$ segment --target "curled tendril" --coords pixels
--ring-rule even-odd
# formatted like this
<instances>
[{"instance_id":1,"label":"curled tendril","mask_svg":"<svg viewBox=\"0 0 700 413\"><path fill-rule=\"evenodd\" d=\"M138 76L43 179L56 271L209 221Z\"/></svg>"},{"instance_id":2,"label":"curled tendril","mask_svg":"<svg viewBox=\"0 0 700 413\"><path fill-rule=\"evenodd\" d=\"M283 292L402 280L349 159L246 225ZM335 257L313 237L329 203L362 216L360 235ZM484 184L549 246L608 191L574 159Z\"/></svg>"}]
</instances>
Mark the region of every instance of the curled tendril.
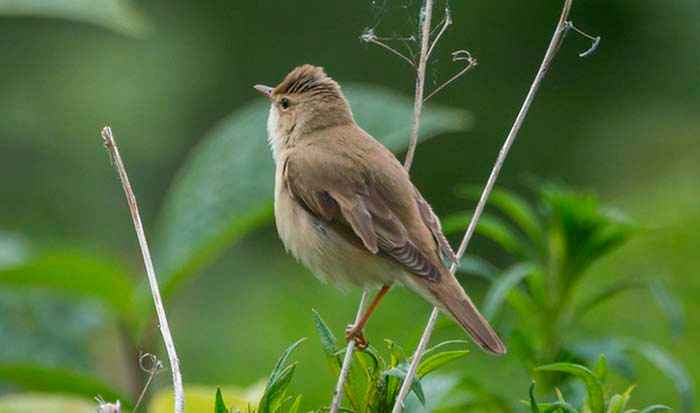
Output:
<instances>
[{"instance_id":1,"label":"curled tendril","mask_svg":"<svg viewBox=\"0 0 700 413\"><path fill-rule=\"evenodd\" d=\"M413 36L408 38L390 39L378 37L375 33L373 28L368 28L361 34L360 38L363 42L375 44L385 49L398 56L412 66L416 67L415 62L394 48L385 43L386 40L405 40L413 41Z\"/></svg>"},{"instance_id":2,"label":"curled tendril","mask_svg":"<svg viewBox=\"0 0 700 413\"><path fill-rule=\"evenodd\" d=\"M477 60L473 57L469 51L463 49L455 51L451 54L453 62L466 62L465 66L449 79L440 85L425 98L424 102L428 100L439 92L444 88L456 80L478 64Z\"/></svg>"},{"instance_id":3,"label":"curled tendril","mask_svg":"<svg viewBox=\"0 0 700 413\"><path fill-rule=\"evenodd\" d=\"M569 20L565 22L564 29L566 31L570 30L574 30L578 34L592 41L591 47L583 52L579 53L579 57L584 58L589 56L594 53L597 49L599 45L601 40L601 36L592 36L576 27L573 22Z\"/></svg>"},{"instance_id":4,"label":"curled tendril","mask_svg":"<svg viewBox=\"0 0 700 413\"><path fill-rule=\"evenodd\" d=\"M144 353L139 356L138 360L139 368L146 373L151 374L155 374L164 368L163 362L154 355L150 353Z\"/></svg>"}]
</instances>

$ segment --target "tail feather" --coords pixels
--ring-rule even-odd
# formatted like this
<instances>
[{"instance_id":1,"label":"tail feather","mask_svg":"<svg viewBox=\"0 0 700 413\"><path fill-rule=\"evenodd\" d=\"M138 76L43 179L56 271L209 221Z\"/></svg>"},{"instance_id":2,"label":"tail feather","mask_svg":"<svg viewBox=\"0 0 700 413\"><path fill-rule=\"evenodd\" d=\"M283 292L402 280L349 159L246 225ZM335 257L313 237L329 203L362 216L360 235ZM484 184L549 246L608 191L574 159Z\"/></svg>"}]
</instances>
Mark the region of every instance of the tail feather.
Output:
<instances>
[{"instance_id":1,"label":"tail feather","mask_svg":"<svg viewBox=\"0 0 700 413\"><path fill-rule=\"evenodd\" d=\"M478 310L464 290L451 273L445 271L437 281L432 281L424 279L416 280L411 284L420 285L419 292L435 305L454 319L471 337L475 343L485 351L500 355L507 353L506 347L489 323Z\"/></svg>"}]
</instances>

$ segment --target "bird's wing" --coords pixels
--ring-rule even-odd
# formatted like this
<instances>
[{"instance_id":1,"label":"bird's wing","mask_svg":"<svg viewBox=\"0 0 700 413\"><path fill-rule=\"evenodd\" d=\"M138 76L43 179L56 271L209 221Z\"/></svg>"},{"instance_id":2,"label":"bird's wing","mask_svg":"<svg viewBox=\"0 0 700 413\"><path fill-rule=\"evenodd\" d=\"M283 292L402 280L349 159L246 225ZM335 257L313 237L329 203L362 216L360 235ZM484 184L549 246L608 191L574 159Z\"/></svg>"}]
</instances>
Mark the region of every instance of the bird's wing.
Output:
<instances>
[{"instance_id":1,"label":"bird's wing","mask_svg":"<svg viewBox=\"0 0 700 413\"><path fill-rule=\"evenodd\" d=\"M449 261L456 264L458 261L457 257L443 233L439 219L430 206L417 189L415 189L415 198L422 220L429 229L434 239L439 246L442 256Z\"/></svg>"},{"instance_id":2,"label":"bird's wing","mask_svg":"<svg viewBox=\"0 0 700 413\"><path fill-rule=\"evenodd\" d=\"M384 193L373 185L368 173L360 166L351 160L338 155L326 153L322 156L300 151L288 157L284 166L284 175L285 185L296 200L310 213L322 220L345 229L359 239L367 250L375 254L383 254L397 261L413 274L431 279L438 279L441 269L419 249L411 238L405 224L401 222L398 214L390 208Z\"/></svg>"}]
</instances>

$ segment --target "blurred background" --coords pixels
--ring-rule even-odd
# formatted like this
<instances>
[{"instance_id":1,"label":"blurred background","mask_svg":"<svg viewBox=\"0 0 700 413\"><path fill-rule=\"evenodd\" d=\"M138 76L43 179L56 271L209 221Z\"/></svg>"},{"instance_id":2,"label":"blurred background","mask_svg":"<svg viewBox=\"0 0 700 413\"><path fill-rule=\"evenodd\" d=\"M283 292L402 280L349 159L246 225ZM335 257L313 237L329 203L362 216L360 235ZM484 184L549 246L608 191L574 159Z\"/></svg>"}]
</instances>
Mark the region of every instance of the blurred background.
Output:
<instances>
[{"instance_id":1,"label":"blurred background","mask_svg":"<svg viewBox=\"0 0 700 413\"><path fill-rule=\"evenodd\" d=\"M190 196L188 208L209 195L256 174L266 180L263 202L271 196L272 163L268 156L247 163L248 175L228 174L225 155L217 166L220 182L188 180L187 167L211 136L222 135L221 120L256 119L235 142L264 141L265 106L250 85L275 84L294 66L305 63L320 65L342 85L361 83L392 90L410 104L415 76L406 63L358 38L369 27L382 36L397 38L416 35L418 0L329 2L320 0L236 2L226 1L0 1L0 269L7 269L6 282L0 283L0 394L13 395L28 390L60 393L61 387L36 378L30 365L96 376L123 395L141 387L135 356L141 351L163 354L153 330L151 306L131 307L130 287L144 292L142 265L123 196L98 134L101 127L110 123L119 142L155 251L167 250L168 236L188 240L190 228L170 227L167 221L179 213L172 204ZM659 277L676 297L686 317L684 331L675 335L644 293L627 293L591 312L583 324L600 337L612 334L653 341L678 359L693 378L700 372L700 313L697 245L700 241L700 150L699 3L695 0L589 0L575 3L571 17L578 27L602 38L599 49L589 58L577 57L591 42L570 32L533 106L503 172L500 185L534 201L533 180L552 181L599 195L602 203L622 211L642 228L629 243L592 266L585 283L603 282L626 275ZM328 403L335 378L325 366L311 317L316 308L339 337L354 314L360 293L324 286L285 253L264 207L238 236L225 236L213 253L192 258L188 271L172 269L182 245L156 255L156 267L181 278L168 294L167 306L187 385L251 387L265 378L281 351L301 336L310 338L295 355L300 364L292 387L303 394L307 409ZM466 111L469 123L441 131L417 149L413 179L441 217L474 207L454 192L462 184L482 185L538 67L560 11L560 1L453 2L449 4L454 23L442 39L429 69L428 88L435 88L459 67L449 60L452 50L469 49L480 65L428 103ZM368 336L378 343L388 337L410 349L415 345L431 308L405 289L394 289L369 323ZM516 400L525 399L531 376L509 356L496 359L476 351L451 367ZM640 404L655 402L681 406L672 381L641 361L631 382L640 384L634 396ZM82 276L64 270L51 288L26 280L39 273L48 274L65 264L91 281L124 277L105 292L73 294L71 283ZM487 257L501 268L513 260L488 240L478 236L469 252ZM478 278L464 276L463 282L480 302L488 285ZM435 333L438 339L465 338L447 323ZM110 306L127 310L129 322L116 322ZM157 376L155 387L170 386L168 373ZM191 226L221 224L189 217ZM198 191L177 190L196 181ZM436 23L446 4L438 0ZM124 333L128 323L138 333Z\"/></svg>"}]
</instances>

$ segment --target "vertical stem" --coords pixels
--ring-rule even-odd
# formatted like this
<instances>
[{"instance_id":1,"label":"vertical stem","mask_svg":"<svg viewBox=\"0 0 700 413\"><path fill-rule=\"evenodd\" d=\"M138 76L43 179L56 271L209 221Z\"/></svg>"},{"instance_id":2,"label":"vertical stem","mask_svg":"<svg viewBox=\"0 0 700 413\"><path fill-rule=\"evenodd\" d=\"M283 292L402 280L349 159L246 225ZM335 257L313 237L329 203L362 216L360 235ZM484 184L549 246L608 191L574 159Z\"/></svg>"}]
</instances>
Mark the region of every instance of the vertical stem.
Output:
<instances>
[{"instance_id":1,"label":"vertical stem","mask_svg":"<svg viewBox=\"0 0 700 413\"><path fill-rule=\"evenodd\" d=\"M430 35L433 4L433 0L425 0L420 21L421 37L421 47L417 71L413 122L411 135L404 165L404 168L408 171L410 170L417 145L421 114L424 101L424 97L425 76L430 45ZM343 390L352 360L352 355L356 344L351 340L348 344L337 383L329 413L336 413L340 407L343 395ZM367 297L366 290L362 295L355 322L359 321L365 305Z\"/></svg>"},{"instance_id":2,"label":"vertical stem","mask_svg":"<svg viewBox=\"0 0 700 413\"><path fill-rule=\"evenodd\" d=\"M355 346L355 340L350 340L347 345L339 376L329 413L337 413L342 401L344 387L349 371ZM368 295L368 293L365 289L362 294L355 319L355 323L358 323L362 316Z\"/></svg>"},{"instance_id":3,"label":"vertical stem","mask_svg":"<svg viewBox=\"0 0 700 413\"><path fill-rule=\"evenodd\" d=\"M409 145L405 159L404 166L407 171L411 168L417 144L420 125L420 120L424 99L424 90L429 47L433 4L433 0L426 0L422 10L420 22L421 26L421 46L417 70L415 93L413 122Z\"/></svg>"},{"instance_id":4,"label":"vertical stem","mask_svg":"<svg viewBox=\"0 0 700 413\"><path fill-rule=\"evenodd\" d=\"M531 105L552 62L562 42L566 29L566 24L573 0L565 0L559 20L542 62L525 99L508 135L500 151L480 198L472 218L457 253L458 258L462 257L476 228L477 224L496 181L509 151L523 123ZM417 367L424 353L435 325L439 312L437 308L433 308L418 346L415 351L408 371L396 400L392 413L400 413L403 408L403 403L409 392L414 379ZM449 269L453 274L456 269L456 263Z\"/></svg>"},{"instance_id":5,"label":"vertical stem","mask_svg":"<svg viewBox=\"0 0 700 413\"><path fill-rule=\"evenodd\" d=\"M130 184L126 170L110 128L106 126L101 132L104 143L109 152L115 168L117 171L125 194L142 255L157 315L159 326L169 360L171 369L174 391L174 413L184 413L184 392L178 357L172 337L160 293L157 279L139 212L137 201Z\"/></svg>"}]
</instances>

